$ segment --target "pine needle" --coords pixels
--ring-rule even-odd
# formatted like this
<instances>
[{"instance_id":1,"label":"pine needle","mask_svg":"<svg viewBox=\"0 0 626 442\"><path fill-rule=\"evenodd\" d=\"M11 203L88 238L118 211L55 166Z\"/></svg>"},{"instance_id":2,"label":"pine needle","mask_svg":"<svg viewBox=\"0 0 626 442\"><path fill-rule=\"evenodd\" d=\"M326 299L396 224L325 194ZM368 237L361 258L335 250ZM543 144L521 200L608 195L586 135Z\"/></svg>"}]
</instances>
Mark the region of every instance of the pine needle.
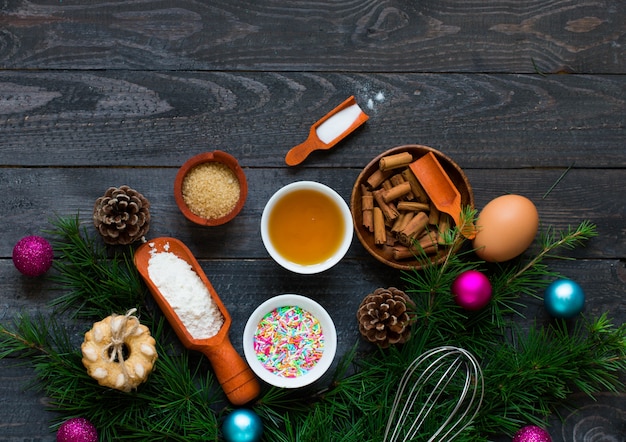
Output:
<instances>
[{"instance_id":1,"label":"pine needle","mask_svg":"<svg viewBox=\"0 0 626 442\"><path fill-rule=\"evenodd\" d=\"M601 391L624 392L620 377L626 370L626 325L614 326L606 314L595 319L582 316L572 327L560 320L545 325L531 324L522 329L513 321L524 313L525 298L537 296L550 280L560 276L543 262L560 250L571 250L596 235L594 224L586 222L560 231L549 228L539 237L540 252L529 260L493 266L477 260L456 228L446 234L451 251L441 265L426 265L422 271L403 272L401 276L414 303L416 319L410 340L402 346L385 349L370 347L359 353L357 344L342 360L329 386L313 390L293 392L269 387L252 406L263 420L265 439L280 442L370 442L380 442L399 380L409 363L428 349L443 345L462 346L480 359L487 392L477 419L455 440L478 442L503 433L510 436L523 424L540 424L576 390L592 396ZM0 326L0 357L33 366L38 380L32 387L42 390L59 416L52 429L69 417L84 416L97 426L103 440L154 441L196 441L219 440L221 415L231 411L205 360L180 348L165 321L145 308L141 320L148 325L156 340L159 356L155 370L136 392L125 393L98 386L82 366L79 346L63 327L60 316L36 317L17 315L12 326ZM53 305L78 317L106 317L113 311L145 306L145 289L132 263L132 249L113 254L92 239L77 218L56 220L56 285L61 293ZM468 312L457 306L449 290L453 280L463 271L475 269L488 274L495 293L489 307L477 312ZM439 421L444 421L446 406L456 399L448 397L435 412ZM475 212L465 213L469 221Z\"/></svg>"},{"instance_id":2,"label":"pine needle","mask_svg":"<svg viewBox=\"0 0 626 442\"><path fill-rule=\"evenodd\" d=\"M132 308L140 308L144 303L145 291L132 260L132 251L128 253L115 252L111 255L104 245L92 238L77 217L71 218L58 218L52 221L54 229L48 232L55 236L52 242L55 252L60 255L52 263L57 272L50 276L56 288L61 294L52 301L51 305L61 313L71 310L73 317L100 318Z\"/></svg>"}]
</instances>

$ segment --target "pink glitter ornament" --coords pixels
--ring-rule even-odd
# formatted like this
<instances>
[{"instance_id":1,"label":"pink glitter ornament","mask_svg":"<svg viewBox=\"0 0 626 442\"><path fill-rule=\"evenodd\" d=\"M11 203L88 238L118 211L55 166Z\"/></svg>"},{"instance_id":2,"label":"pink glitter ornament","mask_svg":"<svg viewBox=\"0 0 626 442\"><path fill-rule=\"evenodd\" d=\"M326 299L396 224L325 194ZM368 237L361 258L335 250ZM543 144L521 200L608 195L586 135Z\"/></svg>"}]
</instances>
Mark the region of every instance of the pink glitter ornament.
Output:
<instances>
[{"instance_id":1,"label":"pink glitter ornament","mask_svg":"<svg viewBox=\"0 0 626 442\"><path fill-rule=\"evenodd\" d=\"M530 425L522 428L516 433L514 437L512 442L552 442L552 439L548 432L540 427L534 425Z\"/></svg>"},{"instance_id":2,"label":"pink glitter ornament","mask_svg":"<svg viewBox=\"0 0 626 442\"><path fill-rule=\"evenodd\" d=\"M56 438L57 442L98 442L98 436L96 428L91 422L84 418L71 418L62 424L58 430Z\"/></svg>"},{"instance_id":3,"label":"pink glitter ornament","mask_svg":"<svg viewBox=\"0 0 626 442\"><path fill-rule=\"evenodd\" d=\"M457 276L451 287L452 292L458 305L467 310L479 310L486 306L490 301L492 296L492 289L491 284L488 278L480 272L476 270L468 270Z\"/></svg>"},{"instance_id":4,"label":"pink glitter ornament","mask_svg":"<svg viewBox=\"0 0 626 442\"><path fill-rule=\"evenodd\" d=\"M39 236L28 236L21 239L15 246L13 250L12 257L15 267L23 274L30 277L40 276L48 271L52 265L53 259L53 248L47 240Z\"/></svg>"}]
</instances>

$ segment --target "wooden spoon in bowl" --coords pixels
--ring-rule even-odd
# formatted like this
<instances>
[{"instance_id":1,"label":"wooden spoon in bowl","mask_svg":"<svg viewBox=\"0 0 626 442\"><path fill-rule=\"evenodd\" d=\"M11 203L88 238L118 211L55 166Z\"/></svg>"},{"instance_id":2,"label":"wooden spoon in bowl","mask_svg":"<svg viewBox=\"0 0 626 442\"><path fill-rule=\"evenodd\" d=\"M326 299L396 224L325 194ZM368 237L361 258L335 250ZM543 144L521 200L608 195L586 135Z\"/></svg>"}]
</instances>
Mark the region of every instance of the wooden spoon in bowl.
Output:
<instances>
[{"instance_id":1,"label":"wooden spoon in bowl","mask_svg":"<svg viewBox=\"0 0 626 442\"><path fill-rule=\"evenodd\" d=\"M411 170L418 180L428 195L431 201L439 211L450 215L459 229L461 234L468 239L473 239L476 233L474 226L467 226L462 224L461 215L462 210L460 193L436 157L432 152L429 152L409 165Z\"/></svg>"},{"instance_id":2,"label":"wooden spoon in bowl","mask_svg":"<svg viewBox=\"0 0 626 442\"><path fill-rule=\"evenodd\" d=\"M260 385L257 378L248 365L237 352L231 344L228 335L231 322L231 318L223 303L190 250L180 241L174 238L166 237L160 237L149 241L141 245L134 254L134 261L137 268L157 303L183 345L188 349L202 352L210 361L217 379L230 402L235 405L243 405L257 397L260 392ZM148 270L150 259L153 253L170 252L188 263L206 286L213 300L222 314L224 321L219 331L212 337L205 339L196 339L189 332L177 314L155 284L150 278Z\"/></svg>"}]
</instances>

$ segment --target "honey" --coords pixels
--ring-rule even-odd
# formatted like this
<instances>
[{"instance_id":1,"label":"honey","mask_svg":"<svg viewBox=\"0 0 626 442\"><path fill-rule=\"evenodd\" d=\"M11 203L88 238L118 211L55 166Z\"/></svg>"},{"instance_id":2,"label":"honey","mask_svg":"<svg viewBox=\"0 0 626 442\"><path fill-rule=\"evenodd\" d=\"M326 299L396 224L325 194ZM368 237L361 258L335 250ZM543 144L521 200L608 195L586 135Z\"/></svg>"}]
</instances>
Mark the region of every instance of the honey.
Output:
<instances>
[{"instance_id":1,"label":"honey","mask_svg":"<svg viewBox=\"0 0 626 442\"><path fill-rule=\"evenodd\" d=\"M286 194L278 200L269 215L268 222L269 238L277 252L289 261L301 265L313 265L323 262L332 257L340 247L345 233L345 225L340 207L331 197L319 191L310 189L298 189Z\"/></svg>"}]
</instances>

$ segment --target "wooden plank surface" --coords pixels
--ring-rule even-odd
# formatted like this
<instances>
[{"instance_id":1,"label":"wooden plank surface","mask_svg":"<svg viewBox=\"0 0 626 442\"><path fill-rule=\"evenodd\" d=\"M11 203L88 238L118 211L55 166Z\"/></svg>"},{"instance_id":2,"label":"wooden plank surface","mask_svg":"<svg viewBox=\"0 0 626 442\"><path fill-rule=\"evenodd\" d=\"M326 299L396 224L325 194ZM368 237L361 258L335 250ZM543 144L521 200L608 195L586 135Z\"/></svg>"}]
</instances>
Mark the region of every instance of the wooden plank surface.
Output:
<instances>
[{"instance_id":1,"label":"wooden plank surface","mask_svg":"<svg viewBox=\"0 0 626 442\"><path fill-rule=\"evenodd\" d=\"M0 23L5 30L3 37L2 65L12 69L93 69L152 70L295 71L420 72L534 72L623 73L626 13L623 2L615 0L599 3L593 0L505 2L467 2L459 0L407 2L401 1L372 2L368 1L298 2L213 1L207 4L190 1L115 1L111 2L49 1L25 2L14 0L5 3Z\"/></svg>"},{"instance_id":2,"label":"wooden plank surface","mask_svg":"<svg viewBox=\"0 0 626 442\"><path fill-rule=\"evenodd\" d=\"M444 151L464 168L583 167L605 168L624 167L626 159L622 135L626 102L626 82L623 76L558 75L554 76L503 74L366 74L210 72L96 72L92 71L0 72L0 91L4 91L5 102L0 109L0 128L3 134L3 148L0 155L3 164L49 166L178 166L191 154L216 148L234 153L246 167L283 167L286 151L306 138L310 125L351 94L371 118L365 126L331 153L315 153L308 165L324 167L341 166L361 168L382 150L402 144L425 144ZM582 148L586 159L578 160Z\"/></svg>"},{"instance_id":3,"label":"wooden plank surface","mask_svg":"<svg viewBox=\"0 0 626 442\"><path fill-rule=\"evenodd\" d=\"M54 216L81 213L87 224L94 201L110 186L129 185L145 194L153 205L150 236L175 235L191 247L233 316L232 341L239 350L244 322L256 305L276 293L295 292L313 297L335 312L341 354L359 340L353 316L362 297L377 287L402 284L397 274L371 258L355 238L346 259L325 274L306 277L291 274L272 262L262 246L258 225L264 204L276 188L298 179L319 180L335 188L347 201L359 171L379 152L401 144L425 144L444 151L464 169L472 185L478 209L499 194L510 192L527 195L537 204L543 224L564 228L587 219L597 224L599 236L571 254L578 260L552 263L556 269L580 282L588 293L587 311L595 315L608 310L618 323L626 321L626 197L626 139L624 128L626 109L626 7L621 0L539 0L522 2L449 0L409 2L395 1L262 2L250 1L148 1L7 0L0 7L0 193L3 203L0 213L0 321L7 321L19 311L46 312L53 294L46 278L29 279L16 272L11 260L11 249L22 236L42 233ZM244 211L229 225L208 229L190 225L177 210L171 188L178 167L193 154L217 148L236 155L248 177L250 191ZM56 440L48 428L50 416L44 395L26 388L34 373L0 359L0 442ZM596 401L575 394L572 408L550 422L553 441L626 440L626 395L600 394ZM305 139L311 124L351 94L371 118L366 125L331 151L313 153L301 167L286 168L283 157L289 148ZM539 303L529 299L528 317L548 320ZM82 337L80 327L67 321L77 340Z\"/></svg>"}]
</instances>

